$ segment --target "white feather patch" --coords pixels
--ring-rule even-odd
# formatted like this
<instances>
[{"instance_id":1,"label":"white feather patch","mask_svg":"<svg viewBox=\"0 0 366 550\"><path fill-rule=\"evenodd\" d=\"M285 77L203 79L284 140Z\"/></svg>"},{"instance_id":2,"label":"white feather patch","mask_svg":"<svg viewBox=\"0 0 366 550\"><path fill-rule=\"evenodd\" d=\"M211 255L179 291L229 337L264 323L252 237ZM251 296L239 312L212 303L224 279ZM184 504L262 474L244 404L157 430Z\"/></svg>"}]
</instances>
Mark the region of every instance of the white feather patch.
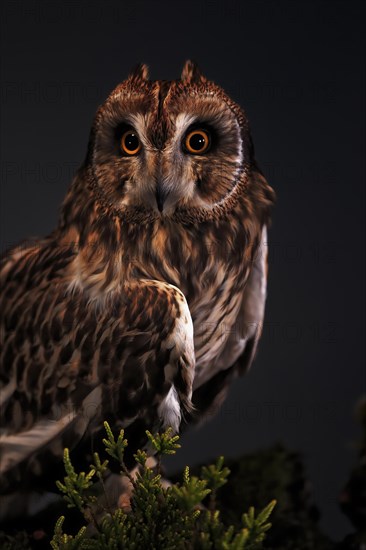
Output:
<instances>
[{"instance_id":1,"label":"white feather patch","mask_svg":"<svg viewBox=\"0 0 366 550\"><path fill-rule=\"evenodd\" d=\"M173 427L174 432L178 433L181 420L181 412L180 405L176 389L175 389L174 385L172 385L167 395L160 404L158 408L158 413L159 417L162 421L164 428Z\"/></svg>"}]
</instances>

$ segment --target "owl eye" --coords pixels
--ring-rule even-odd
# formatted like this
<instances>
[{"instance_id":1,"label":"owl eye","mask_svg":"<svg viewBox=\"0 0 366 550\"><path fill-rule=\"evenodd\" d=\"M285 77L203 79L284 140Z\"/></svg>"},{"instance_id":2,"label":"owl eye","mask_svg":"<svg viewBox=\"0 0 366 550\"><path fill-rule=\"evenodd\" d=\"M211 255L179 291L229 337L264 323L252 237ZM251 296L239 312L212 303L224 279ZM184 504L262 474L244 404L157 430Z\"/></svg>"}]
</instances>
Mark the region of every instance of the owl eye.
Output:
<instances>
[{"instance_id":1,"label":"owl eye","mask_svg":"<svg viewBox=\"0 0 366 550\"><path fill-rule=\"evenodd\" d=\"M122 135L121 142L121 149L123 153L129 156L135 155L140 151L142 146L137 133L133 130L128 130Z\"/></svg>"},{"instance_id":2,"label":"owl eye","mask_svg":"<svg viewBox=\"0 0 366 550\"><path fill-rule=\"evenodd\" d=\"M206 130L197 129L189 132L186 136L184 142L184 147L185 151L191 154L201 154L205 153L209 150L211 142L210 135Z\"/></svg>"}]
</instances>

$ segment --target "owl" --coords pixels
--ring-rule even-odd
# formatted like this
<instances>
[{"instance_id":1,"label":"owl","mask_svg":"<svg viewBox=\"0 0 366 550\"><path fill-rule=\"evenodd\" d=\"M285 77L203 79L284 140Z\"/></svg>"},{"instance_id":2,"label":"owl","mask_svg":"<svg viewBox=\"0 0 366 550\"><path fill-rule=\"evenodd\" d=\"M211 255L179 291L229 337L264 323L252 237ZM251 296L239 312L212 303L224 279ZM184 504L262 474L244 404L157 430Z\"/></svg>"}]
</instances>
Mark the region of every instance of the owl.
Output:
<instances>
[{"instance_id":1,"label":"owl","mask_svg":"<svg viewBox=\"0 0 366 550\"><path fill-rule=\"evenodd\" d=\"M90 134L86 158L73 180L64 200L57 229L43 239L24 242L4 254L0 267L1 289L0 318L1 354L0 379L1 388L0 479L3 502L13 502L12 494L22 495L22 514L31 513L28 495L53 489L64 447L71 448L74 463L96 450L105 419L115 431L125 428L132 452L145 443L145 429L155 431L170 426L177 432L184 424L196 422L219 408L233 379L246 371L252 362L261 330L265 305L267 270L267 231L274 194L256 163L246 114L219 86L205 78L193 62L186 61L180 79L171 81L149 80L147 65L139 65L109 96L96 113ZM15 513L16 506L10 504L6 513Z\"/></svg>"}]
</instances>

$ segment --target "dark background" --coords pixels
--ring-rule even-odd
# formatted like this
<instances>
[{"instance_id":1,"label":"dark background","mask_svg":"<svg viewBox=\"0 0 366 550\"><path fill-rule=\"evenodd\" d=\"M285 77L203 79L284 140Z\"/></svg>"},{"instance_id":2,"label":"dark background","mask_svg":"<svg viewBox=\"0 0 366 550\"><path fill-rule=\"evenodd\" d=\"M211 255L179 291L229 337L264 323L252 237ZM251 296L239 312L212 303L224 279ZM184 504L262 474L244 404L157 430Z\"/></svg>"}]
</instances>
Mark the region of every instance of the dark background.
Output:
<instances>
[{"instance_id":1,"label":"dark background","mask_svg":"<svg viewBox=\"0 0 366 550\"><path fill-rule=\"evenodd\" d=\"M220 83L246 110L251 124L258 161L279 196L270 233L270 272L266 322L258 356L250 375L236 383L220 415L198 431L192 431L184 437L184 447L170 468L199 462L221 454L230 456L268 446L278 439L303 454L316 499L323 511L323 526L332 536L341 537L352 528L338 510L337 497L355 457L354 441L359 434L351 416L355 402L365 390L363 333L364 279L363 247L364 183L364 72L362 34L364 30L363 2L198 1L38 2L28 1L3 4L2 73L1 245L2 249L26 236L47 234L56 224L58 208L74 171L84 158L90 125L97 106L139 60L150 64L152 78L178 78L184 59L196 59L208 77Z\"/></svg>"}]
</instances>

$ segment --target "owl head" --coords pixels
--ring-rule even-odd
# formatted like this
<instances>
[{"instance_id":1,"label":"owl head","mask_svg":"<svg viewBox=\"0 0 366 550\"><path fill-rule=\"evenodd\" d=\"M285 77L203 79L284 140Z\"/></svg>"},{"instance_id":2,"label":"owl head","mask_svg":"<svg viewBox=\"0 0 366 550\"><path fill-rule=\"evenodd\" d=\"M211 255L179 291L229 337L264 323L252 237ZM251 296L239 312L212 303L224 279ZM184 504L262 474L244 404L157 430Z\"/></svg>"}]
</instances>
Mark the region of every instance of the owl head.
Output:
<instances>
[{"instance_id":1,"label":"owl head","mask_svg":"<svg viewBox=\"0 0 366 550\"><path fill-rule=\"evenodd\" d=\"M91 132L85 166L99 198L123 216L132 218L138 212L154 218L186 218L205 219L218 214L219 209L227 209L246 184L253 159L251 141L246 116L240 107L218 86L204 77L193 62L186 61L180 79L171 81L149 80L147 65L139 65L110 95L97 112Z\"/></svg>"}]
</instances>

